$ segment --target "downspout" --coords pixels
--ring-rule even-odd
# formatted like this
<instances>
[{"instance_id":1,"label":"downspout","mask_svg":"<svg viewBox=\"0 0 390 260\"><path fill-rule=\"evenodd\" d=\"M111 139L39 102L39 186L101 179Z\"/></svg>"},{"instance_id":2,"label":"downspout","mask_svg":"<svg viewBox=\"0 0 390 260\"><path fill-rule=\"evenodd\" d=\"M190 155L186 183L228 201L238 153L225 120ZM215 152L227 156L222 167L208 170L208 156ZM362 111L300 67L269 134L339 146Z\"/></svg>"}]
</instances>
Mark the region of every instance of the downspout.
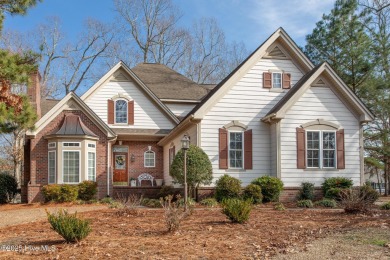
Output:
<instances>
[{"instance_id":1,"label":"downspout","mask_svg":"<svg viewBox=\"0 0 390 260\"><path fill-rule=\"evenodd\" d=\"M110 191L110 163L111 159L110 161L110 148L111 144L112 143L108 142L107 151L107 197L109 197Z\"/></svg>"}]
</instances>

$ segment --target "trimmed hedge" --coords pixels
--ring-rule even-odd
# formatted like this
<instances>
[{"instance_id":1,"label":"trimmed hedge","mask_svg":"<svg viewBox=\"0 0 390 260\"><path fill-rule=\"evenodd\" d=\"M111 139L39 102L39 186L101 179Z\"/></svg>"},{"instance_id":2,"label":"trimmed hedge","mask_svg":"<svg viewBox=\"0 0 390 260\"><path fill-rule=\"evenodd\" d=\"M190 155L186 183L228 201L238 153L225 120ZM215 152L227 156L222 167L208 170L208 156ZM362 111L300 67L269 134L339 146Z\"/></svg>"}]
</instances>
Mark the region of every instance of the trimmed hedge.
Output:
<instances>
[{"instance_id":1,"label":"trimmed hedge","mask_svg":"<svg viewBox=\"0 0 390 260\"><path fill-rule=\"evenodd\" d=\"M279 198L280 194L283 189L283 182L279 179L275 177L267 176L263 176L252 181L252 183L261 187L263 198L263 202L274 202L279 200Z\"/></svg>"},{"instance_id":2,"label":"trimmed hedge","mask_svg":"<svg viewBox=\"0 0 390 260\"><path fill-rule=\"evenodd\" d=\"M253 204L261 204L263 199L262 191L260 186L255 184L249 184L244 190L243 194L243 198L246 200L247 199L251 199L253 202Z\"/></svg>"},{"instance_id":3,"label":"trimmed hedge","mask_svg":"<svg viewBox=\"0 0 390 260\"><path fill-rule=\"evenodd\" d=\"M330 177L332 178L327 178L322 185L323 192L325 198L340 200L340 192L346 189L350 189L353 185L353 181L351 179L343 177Z\"/></svg>"},{"instance_id":4,"label":"trimmed hedge","mask_svg":"<svg viewBox=\"0 0 390 260\"><path fill-rule=\"evenodd\" d=\"M17 182L14 176L7 174L0 174L0 204L4 204L7 203L14 198L17 193Z\"/></svg>"},{"instance_id":5,"label":"trimmed hedge","mask_svg":"<svg viewBox=\"0 0 390 260\"><path fill-rule=\"evenodd\" d=\"M216 184L215 197L218 202L220 202L225 199L235 198L239 198L241 194L241 182L240 180L225 174L216 181Z\"/></svg>"},{"instance_id":6,"label":"trimmed hedge","mask_svg":"<svg viewBox=\"0 0 390 260\"><path fill-rule=\"evenodd\" d=\"M246 200L244 201L237 198L233 198L231 199L226 199L222 201L222 212L226 215L228 219L234 223L242 223L246 222L249 218L250 213L252 208L252 201L250 200Z\"/></svg>"},{"instance_id":7,"label":"trimmed hedge","mask_svg":"<svg viewBox=\"0 0 390 260\"><path fill-rule=\"evenodd\" d=\"M78 185L78 198L85 201L89 201L93 199L95 199L95 197L97 193L97 182L89 181L84 181Z\"/></svg>"},{"instance_id":8,"label":"trimmed hedge","mask_svg":"<svg viewBox=\"0 0 390 260\"><path fill-rule=\"evenodd\" d=\"M78 196L79 186L66 184L62 185L54 184L50 184L52 185L47 185L43 186L42 190L41 190L46 202L52 201L57 202L73 202L77 200Z\"/></svg>"}]
</instances>

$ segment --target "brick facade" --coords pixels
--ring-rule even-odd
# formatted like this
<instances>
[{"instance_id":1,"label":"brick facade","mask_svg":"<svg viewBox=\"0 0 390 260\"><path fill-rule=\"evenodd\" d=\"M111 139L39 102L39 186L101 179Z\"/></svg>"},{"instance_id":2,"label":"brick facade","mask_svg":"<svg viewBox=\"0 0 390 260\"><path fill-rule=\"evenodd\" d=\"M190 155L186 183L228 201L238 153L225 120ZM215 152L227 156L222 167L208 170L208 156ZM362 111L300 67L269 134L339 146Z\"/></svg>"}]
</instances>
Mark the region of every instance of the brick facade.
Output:
<instances>
[{"instance_id":1,"label":"brick facade","mask_svg":"<svg viewBox=\"0 0 390 260\"><path fill-rule=\"evenodd\" d=\"M56 133L62 124L66 114L74 114L79 116L83 122L93 133L97 135L99 139L96 144L96 180L98 184L98 198L104 198L107 194L107 149L108 143L106 135L81 111L73 111L63 111L55 118L41 131L36 136L36 137L27 141L27 145L30 151L26 153L26 159L23 185L22 190L22 196L23 202L27 202L29 203L42 201L43 199L40 191L43 186L48 184L48 141L44 137L48 135ZM110 195L112 195L112 185L110 188Z\"/></svg>"},{"instance_id":2,"label":"brick facade","mask_svg":"<svg viewBox=\"0 0 390 260\"><path fill-rule=\"evenodd\" d=\"M122 141L122 146L128 146L128 178L133 178L137 179L138 176L143 173L148 173L152 175L156 179L163 179L163 147L157 145L157 142L139 141ZM149 150L149 146L151 147L151 151L155 152L155 167L144 167L144 153ZM151 186L150 181L143 181L141 186ZM134 154L134 160L132 163L131 158ZM119 145L119 140L118 142L114 145Z\"/></svg>"}]
</instances>

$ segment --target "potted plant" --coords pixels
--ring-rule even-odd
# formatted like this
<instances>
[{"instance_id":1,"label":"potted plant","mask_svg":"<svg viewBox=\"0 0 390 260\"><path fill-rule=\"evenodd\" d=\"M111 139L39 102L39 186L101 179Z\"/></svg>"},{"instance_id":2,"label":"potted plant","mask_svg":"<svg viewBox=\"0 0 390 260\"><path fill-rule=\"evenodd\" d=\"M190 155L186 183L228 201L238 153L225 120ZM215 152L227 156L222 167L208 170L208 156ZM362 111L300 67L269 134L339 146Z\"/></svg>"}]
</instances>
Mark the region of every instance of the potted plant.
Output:
<instances>
[{"instance_id":1,"label":"potted plant","mask_svg":"<svg viewBox=\"0 0 390 260\"><path fill-rule=\"evenodd\" d=\"M163 183L163 179L155 179L155 181L157 186L162 186Z\"/></svg>"},{"instance_id":2,"label":"potted plant","mask_svg":"<svg viewBox=\"0 0 390 260\"><path fill-rule=\"evenodd\" d=\"M132 187L136 187L137 185L137 180L136 179L132 177L131 179L130 177L130 186Z\"/></svg>"}]
</instances>

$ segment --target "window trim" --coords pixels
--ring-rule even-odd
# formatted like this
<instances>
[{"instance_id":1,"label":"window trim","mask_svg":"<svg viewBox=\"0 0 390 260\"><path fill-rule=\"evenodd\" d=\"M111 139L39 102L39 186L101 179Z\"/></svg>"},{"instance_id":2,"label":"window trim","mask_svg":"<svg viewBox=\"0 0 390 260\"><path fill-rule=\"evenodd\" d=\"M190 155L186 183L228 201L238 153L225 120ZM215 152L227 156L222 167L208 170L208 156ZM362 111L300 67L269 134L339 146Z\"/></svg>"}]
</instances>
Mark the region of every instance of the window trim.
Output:
<instances>
[{"instance_id":1,"label":"window trim","mask_svg":"<svg viewBox=\"0 0 390 260\"><path fill-rule=\"evenodd\" d=\"M81 151L79 150L62 150L62 178L63 184L77 184L81 182ZM65 168L64 159L64 153L67 152L77 152L79 155L79 181L77 182L65 182L64 179L64 166Z\"/></svg>"},{"instance_id":2,"label":"window trim","mask_svg":"<svg viewBox=\"0 0 390 260\"><path fill-rule=\"evenodd\" d=\"M52 149L56 148L56 142L49 142L48 145L48 149ZM51 146L52 145L54 146Z\"/></svg>"},{"instance_id":3,"label":"window trim","mask_svg":"<svg viewBox=\"0 0 390 260\"><path fill-rule=\"evenodd\" d=\"M96 149L96 144L94 143L87 143L87 149Z\"/></svg>"},{"instance_id":4,"label":"window trim","mask_svg":"<svg viewBox=\"0 0 390 260\"><path fill-rule=\"evenodd\" d=\"M96 182L96 174L97 176L96 171L96 151L87 151L87 178L86 178L87 180ZM90 178L89 171L90 167L89 162L89 155L90 153L94 154L94 163L93 167L94 171L94 180L91 180Z\"/></svg>"},{"instance_id":5,"label":"window trim","mask_svg":"<svg viewBox=\"0 0 390 260\"><path fill-rule=\"evenodd\" d=\"M283 89L283 72L270 72L272 73L271 78L271 89ZM280 76L280 87L274 87L274 74L279 74Z\"/></svg>"},{"instance_id":6,"label":"window trim","mask_svg":"<svg viewBox=\"0 0 390 260\"><path fill-rule=\"evenodd\" d=\"M154 168L156 164L156 154L155 152L151 150L148 150L144 152L144 167L147 168ZM147 166L146 163L146 153L153 153L153 166ZM149 157L148 159L150 159Z\"/></svg>"},{"instance_id":7,"label":"window trim","mask_svg":"<svg viewBox=\"0 0 390 260\"><path fill-rule=\"evenodd\" d=\"M305 157L306 168L309 169L321 169L330 170L337 169L337 131L335 130L313 130L307 129L309 130L305 130ZM323 164L323 137L323 133L327 133L326 132L330 133L334 133L335 137L335 147L334 152L335 150L334 163L334 167L324 167ZM309 167L308 164L308 150L307 143L308 139L307 136L308 132L319 132L319 166L317 167Z\"/></svg>"},{"instance_id":8,"label":"window trim","mask_svg":"<svg viewBox=\"0 0 390 260\"><path fill-rule=\"evenodd\" d=\"M48 184L56 184L57 180L57 163L56 152L55 150L52 150L48 151ZM50 153L54 153L54 182L50 182Z\"/></svg>"},{"instance_id":9,"label":"window trim","mask_svg":"<svg viewBox=\"0 0 390 260\"><path fill-rule=\"evenodd\" d=\"M129 120L128 121L129 117L128 113L129 107L128 109L129 103L130 102L126 99L124 98L119 98L114 100L114 124L117 125L127 125ZM119 101L125 101L126 103L126 122L122 122L118 123L116 119L117 119L116 116L116 103Z\"/></svg>"},{"instance_id":10,"label":"window trim","mask_svg":"<svg viewBox=\"0 0 390 260\"><path fill-rule=\"evenodd\" d=\"M227 131L228 133L228 169L239 170L243 170L245 169L244 165L245 161L244 154L245 149L244 144L244 131L234 130L229 130ZM242 149L241 147L242 155L242 167L238 168L239 167L231 167L230 164L230 133L241 133L242 137Z\"/></svg>"},{"instance_id":11,"label":"window trim","mask_svg":"<svg viewBox=\"0 0 390 260\"><path fill-rule=\"evenodd\" d=\"M81 142L76 142L64 141L66 142L62 142L62 147L73 148L81 148ZM65 146L67 145L64 145L68 143L73 143L78 145L76 146Z\"/></svg>"}]
</instances>

